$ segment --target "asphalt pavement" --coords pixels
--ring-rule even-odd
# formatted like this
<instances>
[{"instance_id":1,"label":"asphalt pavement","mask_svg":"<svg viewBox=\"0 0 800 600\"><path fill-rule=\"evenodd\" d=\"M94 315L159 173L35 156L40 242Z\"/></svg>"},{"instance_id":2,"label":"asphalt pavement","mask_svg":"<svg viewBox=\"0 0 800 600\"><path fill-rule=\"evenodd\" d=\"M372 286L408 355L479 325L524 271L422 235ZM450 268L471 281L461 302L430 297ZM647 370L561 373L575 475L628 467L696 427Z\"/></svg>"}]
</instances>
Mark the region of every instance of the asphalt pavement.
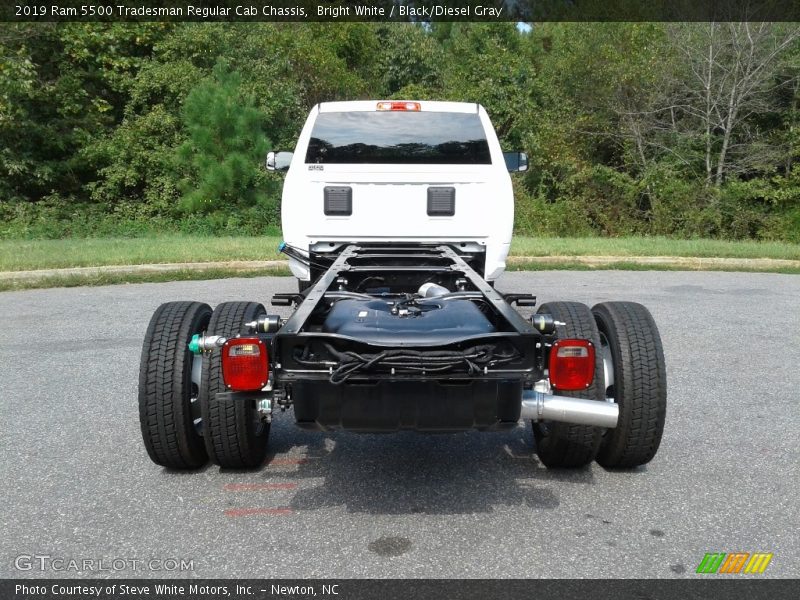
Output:
<instances>
[{"instance_id":1,"label":"asphalt pavement","mask_svg":"<svg viewBox=\"0 0 800 600\"><path fill-rule=\"evenodd\" d=\"M173 473L150 463L140 438L136 386L142 340L150 315L161 302L186 299L218 303L229 300L268 301L272 293L296 289L289 278L234 279L0 293L0 312L6 319L0 344L1 502L0 577L525 577L691 577L706 552L771 552L774 556L763 577L796 577L800 569L800 368L800 275L707 272L559 271L508 273L498 283L499 290L537 293L541 302L562 299L592 303L614 299L638 300L650 308L662 332L668 371L668 417L660 451L650 464L633 472L608 472L597 465L578 471L547 471L536 458L530 424L502 433L364 435L299 431L290 412L275 415L268 462L256 472L224 471L213 465L192 473Z\"/></svg>"}]
</instances>

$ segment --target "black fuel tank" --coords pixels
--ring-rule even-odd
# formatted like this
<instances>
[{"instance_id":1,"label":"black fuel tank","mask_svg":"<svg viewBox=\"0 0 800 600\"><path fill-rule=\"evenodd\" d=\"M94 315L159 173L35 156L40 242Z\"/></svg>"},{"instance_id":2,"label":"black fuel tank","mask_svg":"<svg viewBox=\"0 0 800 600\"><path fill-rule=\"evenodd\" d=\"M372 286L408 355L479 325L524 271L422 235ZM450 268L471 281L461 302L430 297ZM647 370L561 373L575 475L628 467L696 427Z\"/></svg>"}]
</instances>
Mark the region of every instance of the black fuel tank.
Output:
<instances>
[{"instance_id":1,"label":"black fuel tank","mask_svg":"<svg viewBox=\"0 0 800 600\"><path fill-rule=\"evenodd\" d=\"M496 332L494 327L475 304L468 300L430 300L425 302L422 311L413 309L404 315L392 314L392 304L383 300L371 300L345 299L336 302L324 322L323 331L348 336L372 344L393 346L412 345L441 345L472 337Z\"/></svg>"}]
</instances>

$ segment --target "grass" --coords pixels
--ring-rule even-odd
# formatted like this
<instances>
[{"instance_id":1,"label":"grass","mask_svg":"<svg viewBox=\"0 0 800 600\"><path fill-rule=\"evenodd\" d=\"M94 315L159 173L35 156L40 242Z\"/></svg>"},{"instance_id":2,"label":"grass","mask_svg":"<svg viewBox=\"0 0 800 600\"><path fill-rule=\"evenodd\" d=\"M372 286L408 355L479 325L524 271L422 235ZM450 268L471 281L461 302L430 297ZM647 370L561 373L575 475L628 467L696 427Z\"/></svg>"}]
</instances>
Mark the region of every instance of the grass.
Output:
<instances>
[{"instance_id":1,"label":"grass","mask_svg":"<svg viewBox=\"0 0 800 600\"><path fill-rule=\"evenodd\" d=\"M0 292L5 291L62 287L93 286L132 283L145 283L175 281L208 280L236 277L281 276L287 276L291 274L288 268L243 270L237 269L214 268L201 270L183 270L164 273L122 274L58 275L32 280L0 280Z\"/></svg>"},{"instance_id":2,"label":"grass","mask_svg":"<svg viewBox=\"0 0 800 600\"><path fill-rule=\"evenodd\" d=\"M511 255L523 256L658 256L740 258L800 259L800 245L782 242L730 241L703 239L689 240L677 240L660 237L592 238L547 238L515 237L512 243Z\"/></svg>"},{"instance_id":3,"label":"grass","mask_svg":"<svg viewBox=\"0 0 800 600\"><path fill-rule=\"evenodd\" d=\"M0 271L11 271L93 266L245 260L271 260L281 258L277 251L279 237L209 237L178 235L167 235L155 237L135 238L96 238L53 240L0 240ZM773 242L698 240L675 240L664 238L546 238L514 237L511 254L517 256L659 256L800 259L800 244Z\"/></svg>"},{"instance_id":4,"label":"grass","mask_svg":"<svg viewBox=\"0 0 800 600\"><path fill-rule=\"evenodd\" d=\"M208 237L180 235L137 238L98 238L47 240L0 240L0 271L11 271L94 266L246 260L271 260L283 258L276 250L281 238L275 237Z\"/></svg>"},{"instance_id":5,"label":"grass","mask_svg":"<svg viewBox=\"0 0 800 600\"><path fill-rule=\"evenodd\" d=\"M508 264L507 271L532 271L565 270L583 271L604 270L647 271L676 271L699 270L684 266L670 265L651 265L620 261L605 264L601 266L594 266L576 262L564 262L559 264L530 262ZM791 274L800 274L800 267L784 266L779 266L767 268L750 268L742 266L731 267L715 265L702 267L703 271L739 272Z\"/></svg>"}]
</instances>

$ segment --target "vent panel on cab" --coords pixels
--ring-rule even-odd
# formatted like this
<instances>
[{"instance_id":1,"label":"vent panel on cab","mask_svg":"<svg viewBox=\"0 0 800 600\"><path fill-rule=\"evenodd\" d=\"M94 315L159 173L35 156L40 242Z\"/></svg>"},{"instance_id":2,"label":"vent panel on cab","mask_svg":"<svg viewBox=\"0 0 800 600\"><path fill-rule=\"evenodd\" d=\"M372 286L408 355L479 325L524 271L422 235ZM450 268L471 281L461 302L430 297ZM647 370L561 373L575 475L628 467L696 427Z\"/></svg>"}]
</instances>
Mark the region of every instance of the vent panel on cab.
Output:
<instances>
[{"instance_id":1,"label":"vent panel on cab","mask_svg":"<svg viewBox=\"0 0 800 600\"><path fill-rule=\"evenodd\" d=\"M428 187L427 194L427 214L430 216L454 216L455 212L455 187Z\"/></svg>"},{"instance_id":2,"label":"vent panel on cab","mask_svg":"<svg viewBox=\"0 0 800 600\"><path fill-rule=\"evenodd\" d=\"M328 216L348 216L352 215L352 188L347 186L339 187L328 186L324 188L324 214Z\"/></svg>"}]
</instances>

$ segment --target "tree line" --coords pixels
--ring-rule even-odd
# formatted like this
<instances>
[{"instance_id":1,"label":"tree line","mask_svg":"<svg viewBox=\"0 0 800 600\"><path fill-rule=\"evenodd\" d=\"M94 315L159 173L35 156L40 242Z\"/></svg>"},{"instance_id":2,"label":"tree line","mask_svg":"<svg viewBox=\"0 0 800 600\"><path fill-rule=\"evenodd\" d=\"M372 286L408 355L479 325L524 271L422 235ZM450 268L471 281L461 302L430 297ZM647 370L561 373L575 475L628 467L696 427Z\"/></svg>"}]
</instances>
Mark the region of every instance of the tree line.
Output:
<instances>
[{"instance_id":1,"label":"tree line","mask_svg":"<svg viewBox=\"0 0 800 600\"><path fill-rule=\"evenodd\" d=\"M530 171L515 179L517 232L534 235L643 235L800 240L800 27L793 23L543 23L525 29L514 24L247 23L45 24L5 24L0 37L0 236L134 235L159 231L260 234L279 225L280 177L262 170L267 149L291 149L310 107L320 101L373 98L469 101L483 103L492 118L504 149L528 152Z\"/></svg>"}]
</instances>

